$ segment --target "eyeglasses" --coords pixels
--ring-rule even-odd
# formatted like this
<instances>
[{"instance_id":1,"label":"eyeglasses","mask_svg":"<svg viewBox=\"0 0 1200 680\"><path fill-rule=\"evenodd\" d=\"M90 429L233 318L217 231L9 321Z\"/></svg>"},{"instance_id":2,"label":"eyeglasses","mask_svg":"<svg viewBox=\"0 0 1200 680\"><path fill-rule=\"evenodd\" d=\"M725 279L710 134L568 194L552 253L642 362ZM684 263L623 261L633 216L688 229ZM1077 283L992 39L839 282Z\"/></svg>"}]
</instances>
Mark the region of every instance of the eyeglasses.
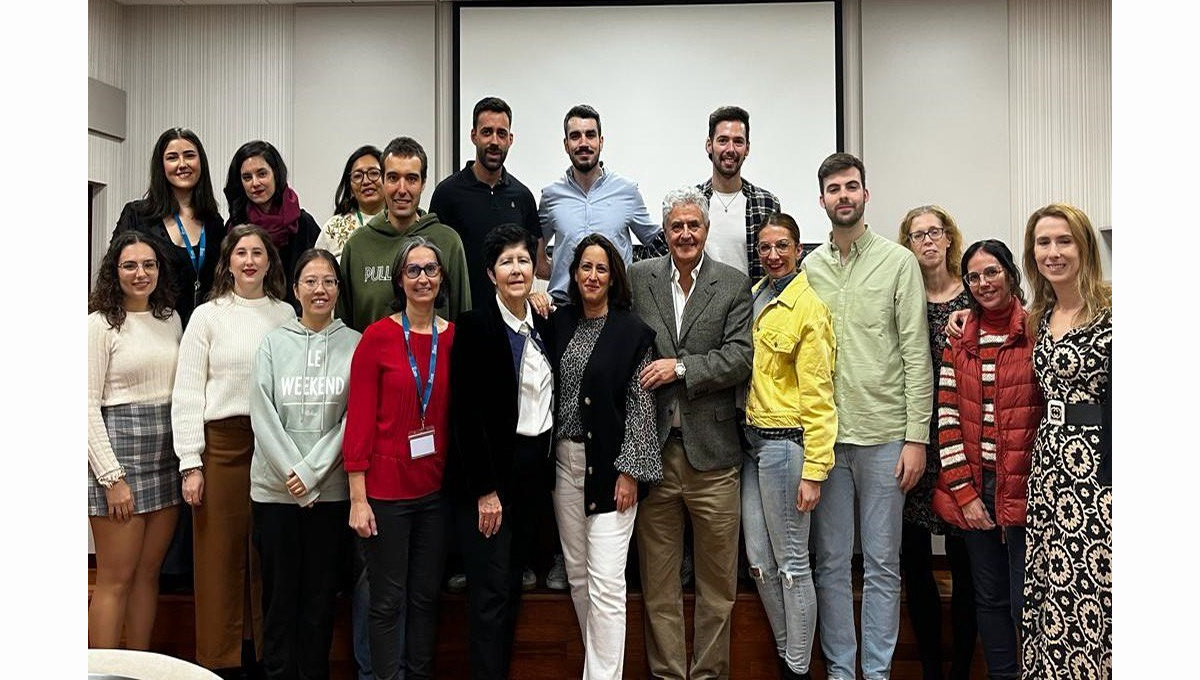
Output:
<instances>
[{"instance_id":1,"label":"eyeglasses","mask_svg":"<svg viewBox=\"0 0 1200 680\"><path fill-rule=\"evenodd\" d=\"M324 289L334 289L338 287L339 283L337 279L331 277L320 279L313 277L309 277L299 281L301 286L310 291L315 290L319 286Z\"/></svg>"},{"instance_id":2,"label":"eyeglasses","mask_svg":"<svg viewBox=\"0 0 1200 680\"><path fill-rule=\"evenodd\" d=\"M361 170L357 170L351 173L350 178L353 183L358 184L363 183L364 178L371 182L377 182L381 177L381 170L374 168L365 171Z\"/></svg>"},{"instance_id":3,"label":"eyeglasses","mask_svg":"<svg viewBox=\"0 0 1200 680\"><path fill-rule=\"evenodd\" d=\"M157 260L147 260L142 262L130 261L124 261L117 266L123 271L130 274L134 273L140 268L145 272L149 274L157 271L158 265Z\"/></svg>"},{"instance_id":4,"label":"eyeglasses","mask_svg":"<svg viewBox=\"0 0 1200 680\"><path fill-rule=\"evenodd\" d=\"M765 242L760 242L756 248L760 256L768 256L772 250L777 252L782 255L790 250L794 244L788 240L782 239L773 244Z\"/></svg>"},{"instance_id":5,"label":"eyeglasses","mask_svg":"<svg viewBox=\"0 0 1200 680\"><path fill-rule=\"evenodd\" d=\"M1002 267L992 265L987 267L981 272L969 272L962 277L965 283L971 287L978 286L982 280L991 283L1005 273Z\"/></svg>"},{"instance_id":6,"label":"eyeglasses","mask_svg":"<svg viewBox=\"0 0 1200 680\"><path fill-rule=\"evenodd\" d=\"M440 273L441 265L432 262L425 265L409 264L404 269L405 276L410 279L418 279L422 272L429 278L434 278Z\"/></svg>"},{"instance_id":7,"label":"eyeglasses","mask_svg":"<svg viewBox=\"0 0 1200 680\"><path fill-rule=\"evenodd\" d=\"M927 237L935 241L941 238L945 232L945 228L934 227L924 231L910 232L908 238L910 242L914 244L919 243Z\"/></svg>"}]
</instances>

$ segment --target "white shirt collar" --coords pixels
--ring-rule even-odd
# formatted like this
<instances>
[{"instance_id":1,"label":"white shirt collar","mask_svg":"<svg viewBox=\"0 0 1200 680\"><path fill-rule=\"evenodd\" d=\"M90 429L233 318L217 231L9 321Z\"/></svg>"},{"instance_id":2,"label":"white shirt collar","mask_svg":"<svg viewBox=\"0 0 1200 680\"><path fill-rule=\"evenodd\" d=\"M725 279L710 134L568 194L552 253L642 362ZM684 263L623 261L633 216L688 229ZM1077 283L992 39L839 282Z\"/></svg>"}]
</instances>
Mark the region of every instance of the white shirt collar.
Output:
<instances>
[{"instance_id":1,"label":"white shirt collar","mask_svg":"<svg viewBox=\"0 0 1200 680\"><path fill-rule=\"evenodd\" d=\"M518 319L505 305L497 292L496 297L496 304L498 305L502 319L509 328L518 333L521 331L522 326L527 326L532 327L531 319L532 309L527 299L525 302L525 320Z\"/></svg>"},{"instance_id":2,"label":"white shirt collar","mask_svg":"<svg viewBox=\"0 0 1200 680\"><path fill-rule=\"evenodd\" d=\"M697 276L705 262L706 258L706 253L702 252L700 259L697 262L691 273L693 283L697 280ZM673 257L668 255L671 265L671 271L672 281L677 284L679 283L680 272L676 266Z\"/></svg>"}]
</instances>

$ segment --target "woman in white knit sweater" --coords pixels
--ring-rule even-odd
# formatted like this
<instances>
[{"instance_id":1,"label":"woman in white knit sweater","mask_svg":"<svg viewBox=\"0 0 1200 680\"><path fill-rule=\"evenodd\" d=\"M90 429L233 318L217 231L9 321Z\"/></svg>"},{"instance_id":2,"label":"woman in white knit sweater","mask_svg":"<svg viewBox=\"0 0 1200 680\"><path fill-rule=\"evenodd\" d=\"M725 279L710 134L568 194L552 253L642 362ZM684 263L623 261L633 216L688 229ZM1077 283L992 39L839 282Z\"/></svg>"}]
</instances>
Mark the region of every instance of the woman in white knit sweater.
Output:
<instances>
[{"instance_id":1,"label":"woman in white knit sweater","mask_svg":"<svg viewBox=\"0 0 1200 680\"><path fill-rule=\"evenodd\" d=\"M89 301L88 334L89 363L88 390L89 517L96 548L96 586L89 607L89 648L117 648L124 630L126 648L148 650L157 606L159 570L172 536L178 514L179 494L171 451L170 401L181 331L180 319L171 307L174 295L167 257L158 243L134 231L116 235L103 259Z\"/></svg>"},{"instance_id":2,"label":"woman in white knit sweater","mask_svg":"<svg viewBox=\"0 0 1200 680\"><path fill-rule=\"evenodd\" d=\"M254 444L249 417L253 362L260 342L269 332L295 317L293 308L284 301L284 274L277 251L262 228L246 224L231 228L223 241L209 301L195 309L181 343L172 401L171 417L175 452L179 459L183 500L192 507L194 528L196 639L196 659L202 666L236 673L241 661L242 640L249 636L255 643L255 659L262 659L261 579L256 556L250 549L251 514L250 499L250 468Z\"/></svg>"}]
</instances>

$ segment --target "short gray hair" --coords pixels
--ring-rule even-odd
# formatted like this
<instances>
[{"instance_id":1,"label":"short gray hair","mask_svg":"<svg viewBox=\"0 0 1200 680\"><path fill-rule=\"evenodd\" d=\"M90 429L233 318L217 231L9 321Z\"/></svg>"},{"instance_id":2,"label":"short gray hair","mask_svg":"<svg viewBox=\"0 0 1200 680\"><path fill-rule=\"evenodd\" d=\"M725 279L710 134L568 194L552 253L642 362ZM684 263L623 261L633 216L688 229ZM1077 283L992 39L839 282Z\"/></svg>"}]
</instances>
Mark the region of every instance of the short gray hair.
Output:
<instances>
[{"instance_id":1,"label":"short gray hair","mask_svg":"<svg viewBox=\"0 0 1200 680\"><path fill-rule=\"evenodd\" d=\"M669 191L663 199L662 210L662 220L665 229L670 214L675 208L686 205L694 205L700 210L705 224L709 225L709 200L696 186L687 186Z\"/></svg>"}]
</instances>

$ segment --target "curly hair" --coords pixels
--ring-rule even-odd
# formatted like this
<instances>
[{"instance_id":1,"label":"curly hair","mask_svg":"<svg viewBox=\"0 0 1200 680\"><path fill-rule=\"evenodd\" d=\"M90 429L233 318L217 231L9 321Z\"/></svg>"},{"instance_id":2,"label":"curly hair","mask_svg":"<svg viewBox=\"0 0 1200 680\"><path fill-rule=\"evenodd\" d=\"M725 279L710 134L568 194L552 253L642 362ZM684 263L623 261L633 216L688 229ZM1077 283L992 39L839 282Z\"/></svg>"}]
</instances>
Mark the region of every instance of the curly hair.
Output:
<instances>
[{"instance_id":1,"label":"curly hair","mask_svg":"<svg viewBox=\"0 0 1200 680\"><path fill-rule=\"evenodd\" d=\"M158 241L130 229L114 236L101 262L93 289L89 294L88 313L101 312L111 328L119 331L126 317L125 295L121 287L118 272L119 260L124 249L131 244L144 243L153 250L158 266L158 279L155 288L148 297L149 308L155 318L162 320L168 319L174 312L171 305L176 296L175 283L169 259Z\"/></svg>"},{"instance_id":2,"label":"curly hair","mask_svg":"<svg viewBox=\"0 0 1200 680\"><path fill-rule=\"evenodd\" d=\"M268 268L263 283L264 293L273 300L284 300L286 293L286 277L278 250L271 241L265 230L255 224L242 224L231 228L221 243L220 258L216 266L213 284L207 300L215 300L234 291L234 276L230 268L231 256L239 241L244 237L257 236L265 247L268 257Z\"/></svg>"}]
</instances>

